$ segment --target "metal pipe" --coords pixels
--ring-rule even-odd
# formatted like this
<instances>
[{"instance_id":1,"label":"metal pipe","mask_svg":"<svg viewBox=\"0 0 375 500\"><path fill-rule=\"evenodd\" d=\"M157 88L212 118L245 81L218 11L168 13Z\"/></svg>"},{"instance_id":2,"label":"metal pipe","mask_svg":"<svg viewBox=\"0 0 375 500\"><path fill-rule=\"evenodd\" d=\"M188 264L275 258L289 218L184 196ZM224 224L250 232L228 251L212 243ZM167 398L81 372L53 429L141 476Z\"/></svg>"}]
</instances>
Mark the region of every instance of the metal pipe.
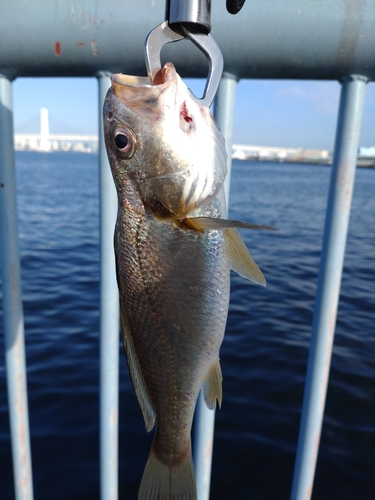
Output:
<instances>
[{"instance_id":1,"label":"metal pipe","mask_svg":"<svg viewBox=\"0 0 375 500\"><path fill-rule=\"evenodd\" d=\"M112 177L104 143L102 109L107 90L110 86L109 73L99 72L97 76L99 87L99 161L100 193L100 280L100 380L100 454L101 500L116 500L118 496L118 422L119 378L119 298L116 277L113 241L114 229L117 212L117 196Z\"/></svg>"},{"instance_id":2,"label":"metal pipe","mask_svg":"<svg viewBox=\"0 0 375 500\"><path fill-rule=\"evenodd\" d=\"M339 297L354 180L366 84L367 78L355 75L343 80L342 85L336 137L334 160L331 175L319 274L306 379L303 405L291 500L307 500L311 497L324 411Z\"/></svg>"},{"instance_id":3,"label":"metal pipe","mask_svg":"<svg viewBox=\"0 0 375 500\"><path fill-rule=\"evenodd\" d=\"M197 486L198 500L209 500L211 478L212 458L214 431L215 411L207 409L201 390L197 403L194 426L194 462L195 474ZM214 103L214 116L223 134L226 141L226 149L228 156L228 171L225 188L227 204L229 199L229 188L231 165L232 133L233 133L235 101L236 95L236 78L232 75L224 73Z\"/></svg>"},{"instance_id":4,"label":"metal pipe","mask_svg":"<svg viewBox=\"0 0 375 500\"><path fill-rule=\"evenodd\" d=\"M288 1L247 0L239 15L231 16L226 10L225 1L214 0L211 9L212 34L223 53L226 71L240 78L265 78L338 80L347 75L359 73L375 81L374 49L375 43L375 0ZM143 42L150 30L165 19L165 0L97 0L93 2L82 0L56 2L43 0L13 0L0 2L0 73L15 77L28 76L93 76L97 71L122 72L135 75L145 74ZM167 44L163 51L163 61L182 61L178 68L181 76L206 78L208 61L191 43ZM17 30L9 29L9 20L17 20Z\"/></svg>"},{"instance_id":5,"label":"metal pipe","mask_svg":"<svg viewBox=\"0 0 375 500\"><path fill-rule=\"evenodd\" d=\"M196 30L199 30L205 33L209 33L211 29L210 16L211 18L211 0L167 0L167 18L170 24L180 23L187 27L191 27Z\"/></svg>"},{"instance_id":6,"label":"metal pipe","mask_svg":"<svg viewBox=\"0 0 375 500\"><path fill-rule=\"evenodd\" d=\"M0 74L0 228L1 275L3 295L3 314L6 356L7 382L11 437L16 500L33 500L33 491L31 457L29 429L24 331L24 323L22 301L20 264L18 237L18 228L13 131L12 82Z\"/></svg>"}]
</instances>

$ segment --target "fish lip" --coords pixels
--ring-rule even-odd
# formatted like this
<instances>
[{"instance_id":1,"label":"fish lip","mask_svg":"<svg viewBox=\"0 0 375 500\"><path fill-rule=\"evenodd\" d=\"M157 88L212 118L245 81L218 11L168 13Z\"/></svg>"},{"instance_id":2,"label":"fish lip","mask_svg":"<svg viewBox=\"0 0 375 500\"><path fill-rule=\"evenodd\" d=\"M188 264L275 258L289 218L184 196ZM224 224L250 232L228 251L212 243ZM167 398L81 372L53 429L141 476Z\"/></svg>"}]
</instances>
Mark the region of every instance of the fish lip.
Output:
<instances>
[{"instance_id":1,"label":"fish lip","mask_svg":"<svg viewBox=\"0 0 375 500\"><path fill-rule=\"evenodd\" d=\"M155 106L159 97L170 88L177 79L177 73L172 63L166 63L162 69L158 73L155 78L156 84L152 85L147 77L143 77L121 74L115 74L111 76L112 87L114 95L128 107L135 108L154 101Z\"/></svg>"},{"instance_id":2,"label":"fish lip","mask_svg":"<svg viewBox=\"0 0 375 500\"><path fill-rule=\"evenodd\" d=\"M176 75L176 71L174 65L171 63L166 63L157 74L155 78L156 84L151 84L148 77L136 76L128 75L120 73L111 75L111 79L112 85L116 84L124 87L142 89L150 89L157 88L161 90L165 87L169 85Z\"/></svg>"},{"instance_id":3,"label":"fish lip","mask_svg":"<svg viewBox=\"0 0 375 500\"><path fill-rule=\"evenodd\" d=\"M120 73L118 74L112 74L110 77L112 83L116 83L120 85L132 87L140 87L138 86L145 87L150 87L149 81L148 77L144 77L128 75Z\"/></svg>"}]
</instances>

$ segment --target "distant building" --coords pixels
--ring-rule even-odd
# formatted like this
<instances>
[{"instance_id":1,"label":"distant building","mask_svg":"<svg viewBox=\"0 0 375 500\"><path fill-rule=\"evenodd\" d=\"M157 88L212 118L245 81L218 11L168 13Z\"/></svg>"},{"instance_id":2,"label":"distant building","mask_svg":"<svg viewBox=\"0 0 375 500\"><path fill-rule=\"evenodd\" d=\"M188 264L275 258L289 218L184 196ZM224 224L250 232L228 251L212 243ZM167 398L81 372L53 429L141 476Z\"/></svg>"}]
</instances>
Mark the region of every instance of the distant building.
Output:
<instances>
[{"instance_id":1,"label":"distant building","mask_svg":"<svg viewBox=\"0 0 375 500\"><path fill-rule=\"evenodd\" d=\"M298 148L285 148L275 147L253 146L233 144L232 158L240 160L251 160L266 161L306 163L331 164L332 162L332 153L327 150L314 150Z\"/></svg>"},{"instance_id":2,"label":"distant building","mask_svg":"<svg viewBox=\"0 0 375 500\"><path fill-rule=\"evenodd\" d=\"M363 157L375 157L375 146L370 146L372 147L360 147L358 152L358 156Z\"/></svg>"}]
</instances>

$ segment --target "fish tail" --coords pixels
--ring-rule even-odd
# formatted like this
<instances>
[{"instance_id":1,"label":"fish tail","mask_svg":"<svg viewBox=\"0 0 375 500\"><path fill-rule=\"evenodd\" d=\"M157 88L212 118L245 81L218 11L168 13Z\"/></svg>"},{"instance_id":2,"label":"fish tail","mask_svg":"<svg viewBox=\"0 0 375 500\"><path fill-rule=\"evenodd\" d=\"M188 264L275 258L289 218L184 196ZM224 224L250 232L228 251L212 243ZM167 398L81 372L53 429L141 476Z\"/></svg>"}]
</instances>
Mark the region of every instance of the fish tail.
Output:
<instances>
[{"instance_id":1,"label":"fish tail","mask_svg":"<svg viewBox=\"0 0 375 500\"><path fill-rule=\"evenodd\" d=\"M170 466L160 461L151 446L151 449L143 475L138 495L138 500L197 500L197 494L191 450L184 461L175 466Z\"/></svg>"}]
</instances>

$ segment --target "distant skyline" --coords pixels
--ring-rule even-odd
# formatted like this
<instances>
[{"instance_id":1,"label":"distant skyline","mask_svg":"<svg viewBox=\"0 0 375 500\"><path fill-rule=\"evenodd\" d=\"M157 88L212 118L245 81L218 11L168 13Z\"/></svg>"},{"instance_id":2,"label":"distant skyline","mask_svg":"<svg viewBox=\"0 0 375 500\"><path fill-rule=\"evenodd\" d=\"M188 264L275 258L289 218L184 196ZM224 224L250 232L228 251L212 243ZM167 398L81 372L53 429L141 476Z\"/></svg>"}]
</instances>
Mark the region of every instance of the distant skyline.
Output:
<instances>
[{"instance_id":1,"label":"distant skyline","mask_svg":"<svg viewBox=\"0 0 375 500\"><path fill-rule=\"evenodd\" d=\"M238 84L233 138L235 143L264 146L326 149L333 150L334 144L340 89L339 83L326 81L241 80ZM45 107L49 110L50 124L50 133L89 134L98 134L98 91L96 78L21 78L14 81L13 89L15 133L38 133L40 108ZM360 142L360 146L375 146L375 83L368 83L366 91L365 105ZM201 94L204 80L186 80L187 84L197 96Z\"/></svg>"}]
</instances>

